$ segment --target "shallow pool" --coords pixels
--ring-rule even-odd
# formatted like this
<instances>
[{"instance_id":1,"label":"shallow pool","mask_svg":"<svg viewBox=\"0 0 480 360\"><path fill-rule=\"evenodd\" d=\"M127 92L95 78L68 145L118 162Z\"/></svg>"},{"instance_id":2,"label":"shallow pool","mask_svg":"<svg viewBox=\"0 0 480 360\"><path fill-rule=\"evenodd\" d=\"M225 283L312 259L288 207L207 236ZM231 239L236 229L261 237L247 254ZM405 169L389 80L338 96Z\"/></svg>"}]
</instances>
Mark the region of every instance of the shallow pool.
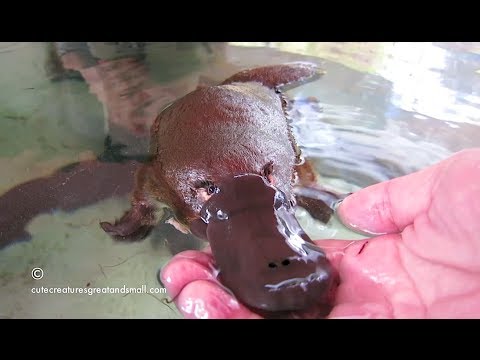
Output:
<instances>
[{"instance_id":1,"label":"shallow pool","mask_svg":"<svg viewBox=\"0 0 480 360\"><path fill-rule=\"evenodd\" d=\"M0 97L0 308L0 318L180 318L174 306L163 301L166 295L157 280L157 271L179 250L203 245L180 235L168 224L162 224L143 241L131 243L115 242L98 226L100 221L117 219L128 208L131 185L131 160L143 160L148 153L148 132L155 115L172 101L201 85L215 84L243 68L292 61L311 61L321 65L327 72L321 79L287 92L292 100L293 128L304 156L313 161L322 178L322 184L340 192L350 192L384 180L410 173L439 161L462 149L480 146L480 44L475 43L68 43L0 43L1 92ZM335 218L327 225L316 222L300 209L297 214L311 238L357 239L363 237L344 228ZM72 164L91 161L99 156L113 165L111 170L100 174L93 168L75 170ZM38 181L59 171L64 174L53 181ZM313 96L318 102L306 101Z\"/></svg>"}]
</instances>

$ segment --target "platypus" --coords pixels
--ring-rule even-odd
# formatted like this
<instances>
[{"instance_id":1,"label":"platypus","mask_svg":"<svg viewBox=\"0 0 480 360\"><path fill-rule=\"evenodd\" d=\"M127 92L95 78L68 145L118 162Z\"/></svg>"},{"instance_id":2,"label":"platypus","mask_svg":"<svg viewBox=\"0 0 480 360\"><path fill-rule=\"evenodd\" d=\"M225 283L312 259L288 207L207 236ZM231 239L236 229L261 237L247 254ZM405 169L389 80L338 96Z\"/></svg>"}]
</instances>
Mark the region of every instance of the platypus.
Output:
<instances>
[{"instance_id":1,"label":"platypus","mask_svg":"<svg viewBox=\"0 0 480 360\"><path fill-rule=\"evenodd\" d=\"M166 206L174 211L173 222L181 231L190 231L212 242L212 248L221 276L228 288L250 307L270 311L301 310L315 303L330 301L335 274L323 251L314 245L299 225L293 211L296 206L302 206L315 218L326 223L333 212L331 203L339 199L336 195L319 189L316 174L309 162L303 159L292 132L288 117L288 101L283 91L320 77L323 73L316 65L308 63L290 63L243 70L218 85L200 87L166 107L153 122L151 134L151 161L141 166L137 173L130 210L114 223L102 222L101 226L109 234L120 240L143 238L158 221L158 210ZM219 226L211 226L205 215L220 204L218 210L228 215ZM307 188L310 198L301 195ZM259 268L266 271L259 276ZM199 221L205 224L203 231Z\"/></svg>"}]
</instances>

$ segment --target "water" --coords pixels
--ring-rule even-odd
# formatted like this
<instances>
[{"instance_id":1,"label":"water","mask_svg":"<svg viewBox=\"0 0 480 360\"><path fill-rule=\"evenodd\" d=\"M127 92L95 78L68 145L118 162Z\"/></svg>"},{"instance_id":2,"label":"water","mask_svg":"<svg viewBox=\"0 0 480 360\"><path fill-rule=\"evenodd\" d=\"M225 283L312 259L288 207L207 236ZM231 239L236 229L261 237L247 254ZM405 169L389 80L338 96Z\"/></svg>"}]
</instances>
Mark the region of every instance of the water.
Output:
<instances>
[{"instance_id":1,"label":"water","mask_svg":"<svg viewBox=\"0 0 480 360\"><path fill-rule=\"evenodd\" d=\"M322 177L321 183L339 192L351 192L374 183L410 173L441 160L459 150L480 145L480 43L291 43L210 44L196 43L75 43L54 45L41 43L0 43L1 92L0 97L0 224L9 231L1 233L0 268L0 317L26 318L37 317L177 318L178 312L161 301L164 297L155 273L172 257L166 243L179 236L170 225L161 226L144 241L133 243L115 243L98 226L99 221L116 219L128 208L129 176L120 176L130 169L127 164L79 180L77 196L59 190L71 186L77 177L91 170L82 168L67 173L59 182L24 188L21 184L50 174L75 162L89 160L103 153L106 134L110 135L112 144L126 145L105 155L105 159L118 160L119 156L141 159L148 149L147 131L156 114L172 100L189 92L199 84L214 84L243 68L297 60L318 62L327 72L322 79L288 92L293 99L294 131L305 156L314 162ZM298 210L300 221L312 238L362 238L340 226L335 217L327 227L314 221L302 210ZM79 289L107 289L116 289L117 293L78 293ZM120 293L122 288L140 288L144 286L153 292ZM188 243L181 237L176 251ZM68 293L37 293L42 291L72 291ZM319 101L306 101L311 96Z\"/></svg>"}]
</instances>

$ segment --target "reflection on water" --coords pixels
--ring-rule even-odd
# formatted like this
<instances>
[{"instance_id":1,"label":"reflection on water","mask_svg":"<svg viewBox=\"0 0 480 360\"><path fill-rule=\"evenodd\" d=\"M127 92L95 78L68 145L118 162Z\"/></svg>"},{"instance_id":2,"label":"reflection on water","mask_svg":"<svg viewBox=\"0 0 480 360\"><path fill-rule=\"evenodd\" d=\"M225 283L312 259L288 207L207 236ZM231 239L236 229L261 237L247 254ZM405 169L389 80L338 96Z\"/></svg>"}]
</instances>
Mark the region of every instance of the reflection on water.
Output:
<instances>
[{"instance_id":1,"label":"reflection on water","mask_svg":"<svg viewBox=\"0 0 480 360\"><path fill-rule=\"evenodd\" d=\"M336 63L324 62L328 71L327 76L316 84L306 86L293 95L301 98L313 94L312 85L318 89L321 112L299 101L295 125L298 136L308 155L318 158L319 167L325 175L346 179L362 186L412 172L444 158L453 152L470 147L478 146L480 141L480 108L478 98L480 77L474 72L480 68L480 55L468 52L455 52L430 43L394 43L385 45L384 50L374 53L376 68L369 68L367 73L360 73L345 69ZM478 52L478 44L473 44L472 48ZM361 57L359 63L365 62L365 57ZM341 93L335 90L340 87Z\"/></svg>"},{"instance_id":2,"label":"reflection on water","mask_svg":"<svg viewBox=\"0 0 480 360\"><path fill-rule=\"evenodd\" d=\"M2 89L0 93L0 165L3 170L0 180L0 245L5 247L0 252L0 317L179 317L152 294L131 294L127 296L32 295L31 286L115 287L144 285L158 287L156 272L171 256L171 252L198 245L166 224L160 225L145 241L137 243L114 243L98 226L99 220L118 218L128 206L128 193L133 181L133 170L148 152L148 130L156 115L172 101L201 85L215 84L243 68L299 60L316 62L328 71L320 80L290 91L293 128L305 156L313 160L326 185L340 192L347 192L414 171L434 163L461 149L480 145L480 45L475 43L274 43L237 44L196 43L0 43L0 61ZM335 221L327 227L310 219L306 213L299 209L300 220L312 237L355 238ZM36 282L29 274L33 267L44 267L45 277ZM102 160L99 169L88 165L95 159Z\"/></svg>"},{"instance_id":3,"label":"reflection on water","mask_svg":"<svg viewBox=\"0 0 480 360\"><path fill-rule=\"evenodd\" d=\"M478 76L474 73L480 66L480 55L474 54L453 54L446 49L441 48L431 43L406 44L398 43L392 49L391 55L387 58L382 67L378 69L378 74L392 83L392 90L391 103L398 108L445 121L478 124L480 116L478 90Z\"/></svg>"}]
</instances>

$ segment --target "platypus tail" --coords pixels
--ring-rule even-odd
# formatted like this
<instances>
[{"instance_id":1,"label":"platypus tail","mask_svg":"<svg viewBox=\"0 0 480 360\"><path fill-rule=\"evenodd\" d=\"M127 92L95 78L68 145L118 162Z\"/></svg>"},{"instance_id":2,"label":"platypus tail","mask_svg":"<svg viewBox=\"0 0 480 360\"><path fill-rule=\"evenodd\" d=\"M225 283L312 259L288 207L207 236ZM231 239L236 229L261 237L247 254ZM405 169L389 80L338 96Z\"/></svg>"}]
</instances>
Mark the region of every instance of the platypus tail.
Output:
<instances>
[{"instance_id":1,"label":"platypus tail","mask_svg":"<svg viewBox=\"0 0 480 360\"><path fill-rule=\"evenodd\" d=\"M237 82L259 82L272 89L279 90L287 90L318 79L326 72L319 68L316 64L305 62L293 62L283 64L260 67L245 70L237 73L226 80L221 84L229 84Z\"/></svg>"}]
</instances>

